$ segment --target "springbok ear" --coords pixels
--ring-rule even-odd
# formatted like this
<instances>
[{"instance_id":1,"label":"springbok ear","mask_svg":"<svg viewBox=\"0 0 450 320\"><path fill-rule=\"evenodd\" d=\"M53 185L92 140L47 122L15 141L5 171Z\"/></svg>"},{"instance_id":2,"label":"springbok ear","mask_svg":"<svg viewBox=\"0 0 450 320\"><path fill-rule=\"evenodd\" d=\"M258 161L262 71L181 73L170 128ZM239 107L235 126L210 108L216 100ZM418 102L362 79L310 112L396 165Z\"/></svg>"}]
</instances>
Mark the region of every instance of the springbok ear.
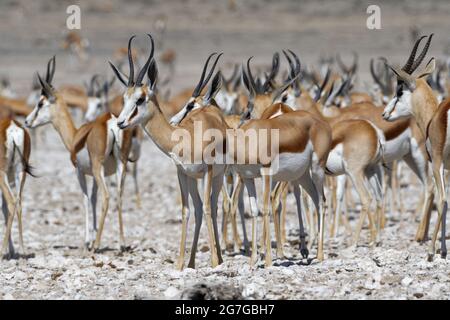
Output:
<instances>
[{"instance_id":1,"label":"springbok ear","mask_svg":"<svg viewBox=\"0 0 450 320\"><path fill-rule=\"evenodd\" d=\"M204 104L206 105L210 104L212 100L221 88L223 82L223 78L221 73L219 70L214 77L213 80L210 85L206 94L203 99Z\"/></svg>"},{"instance_id":2,"label":"springbok ear","mask_svg":"<svg viewBox=\"0 0 450 320\"><path fill-rule=\"evenodd\" d=\"M405 83L409 90L411 91L415 90L416 86L416 81L415 77L414 77L403 70L392 66L388 64L387 64L392 71L394 72L397 77L397 80L399 80Z\"/></svg>"},{"instance_id":3,"label":"springbok ear","mask_svg":"<svg viewBox=\"0 0 450 320\"><path fill-rule=\"evenodd\" d=\"M416 78L421 78L426 77L434 72L436 65L434 57L430 59L430 60L427 64L424 70L420 72L418 77Z\"/></svg>"},{"instance_id":4,"label":"springbok ear","mask_svg":"<svg viewBox=\"0 0 450 320\"><path fill-rule=\"evenodd\" d=\"M156 61L153 59L152 59L148 68L149 87L152 91L155 91L157 82L158 72Z\"/></svg>"},{"instance_id":5,"label":"springbok ear","mask_svg":"<svg viewBox=\"0 0 450 320\"><path fill-rule=\"evenodd\" d=\"M127 88L128 86L128 77L117 68L113 63L109 61L109 63L113 71L122 84L124 84Z\"/></svg>"}]
</instances>

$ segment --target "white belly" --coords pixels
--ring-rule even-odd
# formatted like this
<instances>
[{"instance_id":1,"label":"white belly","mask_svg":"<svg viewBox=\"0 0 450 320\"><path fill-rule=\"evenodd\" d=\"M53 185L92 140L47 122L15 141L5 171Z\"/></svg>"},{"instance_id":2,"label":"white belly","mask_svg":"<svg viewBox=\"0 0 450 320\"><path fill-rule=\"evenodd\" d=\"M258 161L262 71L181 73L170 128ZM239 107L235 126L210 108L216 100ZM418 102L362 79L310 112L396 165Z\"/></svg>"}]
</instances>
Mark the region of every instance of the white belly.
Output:
<instances>
[{"instance_id":1,"label":"white belly","mask_svg":"<svg viewBox=\"0 0 450 320\"><path fill-rule=\"evenodd\" d=\"M326 165L326 168L334 175L340 175L345 173L345 164L343 154L343 147L342 143L340 143L333 148L329 154Z\"/></svg>"},{"instance_id":2,"label":"white belly","mask_svg":"<svg viewBox=\"0 0 450 320\"><path fill-rule=\"evenodd\" d=\"M273 162L271 168L273 172L273 181L291 181L299 179L310 167L311 165L312 154L313 150L311 142L309 142L303 152L299 153L283 153L279 155L279 163Z\"/></svg>"},{"instance_id":3,"label":"white belly","mask_svg":"<svg viewBox=\"0 0 450 320\"><path fill-rule=\"evenodd\" d=\"M384 161L387 163L403 158L410 150L411 131L408 127L408 129L394 139L390 140L391 141L386 141L384 152Z\"/></svg>"}]
</instances>

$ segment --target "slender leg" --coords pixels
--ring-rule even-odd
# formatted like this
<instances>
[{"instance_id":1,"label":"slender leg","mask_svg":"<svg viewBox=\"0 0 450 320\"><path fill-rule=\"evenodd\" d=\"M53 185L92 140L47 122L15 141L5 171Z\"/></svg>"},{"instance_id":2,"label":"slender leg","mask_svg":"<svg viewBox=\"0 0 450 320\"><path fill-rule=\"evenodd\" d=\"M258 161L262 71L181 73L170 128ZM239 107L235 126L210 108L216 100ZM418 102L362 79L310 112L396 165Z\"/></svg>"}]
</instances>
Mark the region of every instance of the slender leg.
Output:
<instances>
[{"instance_id":1,"label":"slender leg","mask_svg":"<svg viewBox=\"0 0 450 320\"><path fill-rule=\"evenodd\" d=\"M15 214L17 209L13 195L9 185L7 173L1 170L0 177L0 188L2 192L3 196L6 201L7 213L9 215L5 216L6 228L5 234L3 239L3 243L2 247L1 254L4 254L8 243L10 244L9 246L12 251L10 251L10 255L14 255L14 250L10 241L11 230Z\"/></svg>"},{"instance_id":2,"label":"slender leg","mask_svg":"<svg viewBox=\"0 0 450 320\"><path fill-rule=\"evenodd\" d=\"M238 195L238 208L240 216L241 224L242 228L243 238L244 250L246 255L250 255L250 245L246 229L245 219L245 215L244 194L244 189L242 185L242 181L240 179L241 183L240 191Z\"/></svg>"},{"instance_id":3,"label":"slender leg","mask_svg":"<svg viewBox=\"0 0 450 320\"><path fill-rule=\"evenodd\" d=\"M198 189L197 180L188 177L187 180L189 192L193 201L195 218L195 223L194 238L192 243L191 254L188 266L190 268L195 268L195 257L198 243L199 235L202 223L203 215L203 205Z\"/></svg>"},{"instance_id":4,"label":"slender leg","mask_svg":"<svg viewBox=\"0 0 450 320\"><path fill-rule=\"evenodd\" d=\"M98 187L95 179L93 179L92 183L92 187L90 199L90 206L91 204L90 211L91 209L93 219L92 224L90 228L90 242L92 242L95 240L95 236L97 231L97 216L96 211L97 199Z\"/></svg>"},{"instance_id":5,"label":"slender leg","mask_svg":"<svg viewBox=\"0 0 450 320\"><path fill-rule=\"evenodd\" d=\"M177 269L181 271L184 267L184 261L187 232L187 228L189 219L189 202L188 200L189 190L187 182L187 176L183 172L179 167L177 171L181 197L182 205L182 231L180 243L180 252L177 264ZM195 252L194 254L194 262L195 260Z\"/></svg>"},{"instance_id":6,"label":"slender leg","mask_svg":"<svg viewBox=\"0 0 450 320\"><path fill-rule=\"evenodd\" d=\"M2 194L2 211L4 216L5 222L5 230L6 230L8 223L9 219L7 218L9 217L7 205L5 197ZM14 248L13 242L10 234L8 238L8 251L10 256L13 256L15 251ZM2 255L5 253L5 249L3 248L1 253Z\"/></svg>"},{"instance_id":7,"label":"slender leg","mask_svg":"<svg viewBox=\"0 0 450 320\"><path fill-rule=\"evenodd\" d=\"M300 178L299 182L301 186L311 198L315 208L318 214L318 222L317 220L319 226L318 231L319 235L318 236L318 244L317 259L322 262L323 258L323 244L324 222L323 207L321 203L319 193L315 186L309 171L308 171ZM315 224L315 222L312 223Z\"/></svg>"},{"instance_id":8,"label":"slender leg","mask_svg":"<svg viewBox=\"0 0 450 320\"><path fill-rule=\"evenodd\" d=\"M370 167L366 169L366 175L368 179L370 188L372 193L376 200L376 224L375 222L376 228L376 232L377 242L381 242L381 229L383 217L384 211L383 213L383 208L382 204L384 199L383 198L382 190L383 188L381 182L382 178L382 174L381 169L379 165L375 165ZM373 242L373 238L371 244L376 244Z\"/></svg>"},{"instance_id":9,"label":"slender leg","mask_svg":"<svg viewBox=\"0 0 450 320\"><path fill-rule=\"evenodd\" d=\"M236 178L238 181L234 184L233 191L231 198L230 210L229 215L231 221L234 241L234 245L235 243L239 249L241 248L243 243L239 235L237 225L236 216L237 208L239 204L241 192L243 188L242 187L242 182L241 180L238 176L237 178Z\"/></svg>"},{"instance_id":10,"label":"slender leg","mask_svg":"<svg viewBox=\"0 0 450 320\"><path fill-rule=\"evenodd\" d=\"M222 187L222 195L223 199L222 206L223 215L222 224L222 240L224 248L226 249L229 247L228 232L228 222L230 218L230 213L231 207L230 209L231 204L230 204L228 192L226 186L226 181L224 181L224 185Z\"/></svg>"},{"instance_id":11,"label":"slender leg","mask_svg":"<svg viewBox=\"0 0 450 320\"><path fill-rule=\"evenodd\" d=\"M214 232L215 243L219 265L223 263L220 245L217 218L218 204L218 200L222 184L223 179L223 175L219 174L212 178L211 197L211 214ZM238 233L236 228L235 232Z\"/></svg>"},{"instance_id":12,"label":"slender leg","mask_svg":"<svg viewBox=\"0 0 450 320\"><path fill-rule=\"evenodd\" d=\"M204 191L203 204L203 211L207 225L209 240L209 244L211 252L211 264L213 268L217 266L219 262L218 259L218 254L216 251L215 237L212 219L211 206L210 201L211 203L212 178L212 166L208 164L208 169L204 177L204 188L203 193Z\"/></svg>"},{"instance_id":13,"label":"slender leg","mask_svg":"<svg viewBox=\"0 0 450 320\"><path fill-rule=\"evenodd\" d=\"M288 185L286 185L281 194L281 204L280 223L281 241L282 241L281 245L283 246L286 242L286 203L288 191Z\"/></svg>"},{"instance_id":14,"label":"slender leg","mask_svg":"<svg viewBox=\"0 0 450 320\"><path fill-rule=\"evenodd\" d=\"M257 205L256 191L255 184L253 179L242 179L245 185L250 199L250 205L252 216L252 250L250 262L250 266L252 267L256 264L258 257L257 243L258 223L258 215L259 211Z\"/></svg>"},{"instance_id":15,"label":"slender leg","mask_svg":"<svg viewBox=\"0 0 450 320\"><path fill-rule=\"evenodd\" d=\"M306 259L308 258L309 252L306 246L306 234L304 228L302 213L301 208L301 189L299 188L299 184L300 183L297 182L293 183L293 188L295 199L296 199L297 211L299 222L299 226L300 248L300 252L303 258Z\"/></svg>"},{"instance_id":16,"label":"slender leg","mask_svg":"<svg viewBox=\"0 0 450 320\"><path fill-rule=\"evenodd\" d=\"M434 197L434 187L429 178L428 173L428 164L422 153L421 154L420 149L416 148L411 153L407 155L404 159L409 168L415 173L421 183L422 189L423 201L419 203L416 212L420 210L421 212L420 214L421 218L415 238L416 241L421 242L425 241L428 236L428 229Z\"/></svg>"},{"instance_id":17,"label":"slender leg","mask_svg":"<svg viewBox=\"0 0 450 320\"><path fill-rule=\"evenodd\" d=\"M278 209L280 205L279 201L281 192L283 190L285 182L278 182L274 187L272 192L271 195L271 199L273 216L275 233L277 244L276 250L276 254L277 258L282 258L284 257L283 246L282 247L281 233L280 222L279 211Z\"/></svg>"},{"instance_id":18,"label":"slender leg","mask_svg":"<svg viewBox=\"0 0 450 320\"><path fill-rule=\"evenodd\" d=\"M264 232L265 246L265 266L267 267L272 265L271 245L270 226L270 211L269 207L270 203L271 176L267 174L262 176L263 180L263 210L262 214L263 216L264 226L265 234Z\"/></svg>"},{"instance_id":19,"label":"slender leg","mask_svg":"<svg viewBox=\"0 0 450 320\"><path fill-rule=\"evenodd\" d=\"M353 246L356 246L359 239L360 233L365 219L366 213L369 217L369 221L371 225L372 238L374 238L376 233L374 220L372 220L372 216L369 212L370 206L370 195L364 182L364 173L361 171L356 171L358 172L348 173L360 198L361 204L362 205L359 222L356 229L353 242Z\"/></svg>"},{"instance_id":20,"label":"slender leg","mask_svg":"<svg viewBox=\"0 0 450 320\"><path fill-rule=\"evenodd\" d=\"M438 217L434 231L428 254L428 260L432 260L434 256L435 252L435 244L441 224L442 222L441 237L441 257L445 258L447 253L445 237L446 231L445 233L446 221L447 201L445 200L446 194L445 186L444 181L444 177L443 166L437 162L433 162L433 174L435 181L437 190L438 200L437 206L438 210Z\"/></svg>"},{"instance_id":21,"label":"slender leg","mask_svg":"<svg viewBox=\"0 0 450 320\"><path fill-rule=\"evenodd\" d=\"M126 248L123 225L122 206L123 188L126 172L126 163L119 161L118 160L116 173L117 179L117 192L118 196L117 207L118 211L119 229L120 239L119 237L120 243L120 250L125 252Z\"/></svg>"},{"instance_id":22,"label":"slender leg","mask_svg":"<svg viewBox=\"0 0 450 320\"><path fill-rule=\"evenodd\" d=\"M90 227L89 220L90 211L89 206L89 197L87 189L86 178L86 177L82 171L78 168L77 169L77 176L80 187L83 193L84 204L85 212L85 246L88 250L90 248L92 244L91 242L89 228Z\"/></svg>"},{"instance_id":23,"label":"slender leg","mask_svg":"<svg viewBox=\"0 0 450 320\"><path fill-rule=\"evenodd\" d=\"M110 196L108 190L105 180L104 169L101 163L94 158L91 159L92 163L94 177L99 188L102 196L102 215L101 215L99 227L94 244L93 249L96 250L99 248L102 234L104 226L106 216L108 211L109 203Z\"/></svg>"},{"instance_id":24,"label":"slender leg","mask_svg":"<svg viewBox=\"0 0 450 320\"><path fill-rule=\"evenodd\" d=\"M344 198L346 181L346 175L341 175L337 177L336 186L336 210L334 218L333 228L331 233L330 236L336 238L339 232L339 226L340 218L342 211L342 206Z\"/></svg>"},{"instance_id":25,"label":"slender leg","mask_svg":"<svg viewBox=\"0 0 450 320\"><path fill-rule=\"evenodd\" d=\"M138 165L138 161L136 161L132 163L132 173L135 191L136 200L136 204L138 209L141 209L141 199L139 187L138 178L138 168L137 170Z\"/></svg>"},{"instance_id":26,"label":"slender leg","mask_svg":"<svg viewBox=\"0 0 450 320\"><path fill-rule=\"evenodd\" d=\"M22 200L23 190L26 178L26 173L23 169L22 167L17 167L16 172L16 176L15 174L16 179L17 195L17 203L18 207L17 211L18 215L19 239L21 250L24 255L26 254L24 245L23 236L22 214Z\"/></svg>"}]
</instances>

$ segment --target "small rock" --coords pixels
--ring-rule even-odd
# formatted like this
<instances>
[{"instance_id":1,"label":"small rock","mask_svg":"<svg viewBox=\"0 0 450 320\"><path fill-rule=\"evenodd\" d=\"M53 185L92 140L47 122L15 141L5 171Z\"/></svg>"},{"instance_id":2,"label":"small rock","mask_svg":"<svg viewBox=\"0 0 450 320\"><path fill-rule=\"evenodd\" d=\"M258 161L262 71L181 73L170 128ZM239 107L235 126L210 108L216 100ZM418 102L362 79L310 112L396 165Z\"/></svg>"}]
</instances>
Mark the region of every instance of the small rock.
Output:
<instances>
[{"instance_id":1,"label":"small rock","mask_svg":"<svg viewBox=\"0 0 450 320\"><path fill-rule=\"evenodd\" d=\"M410 285L413 281L413 279L409 277L406 277L402 279L401 282L402 286L405 286L406 287Z\"/></svg>"},{"instance_id":2,"label":"small rock","mask_svg":"<svg viewBox=\"0 0 450 320\"><path fill-rule=\"evenodd\" d=\"M171 299L177 297L180 293L180 292L177 288L173 287L170 287L165 290L164 295L166 298L170 298Z\"/></svg>"}]
</instances>

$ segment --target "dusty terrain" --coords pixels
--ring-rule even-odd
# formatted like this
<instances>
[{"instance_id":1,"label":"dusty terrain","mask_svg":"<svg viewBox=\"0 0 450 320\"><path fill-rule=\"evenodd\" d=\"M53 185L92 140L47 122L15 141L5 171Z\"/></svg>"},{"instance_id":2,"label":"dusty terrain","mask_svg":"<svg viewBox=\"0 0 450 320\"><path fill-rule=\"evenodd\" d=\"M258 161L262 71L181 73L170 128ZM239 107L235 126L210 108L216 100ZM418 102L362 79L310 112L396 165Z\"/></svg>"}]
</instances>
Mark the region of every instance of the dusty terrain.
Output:
<instances>
[{"instance_id":1,"label":"dusty terrain","mask_svg":"<svg viewBox=\"0 0 450 320\"><path fill-rule=\"evenodd\" d=\"M302 265L298 259L298 232L294 198L288 197L288 239L290 243L285 250L293 259L274 262L274 267L250 270L247 257L237 254L224 254L224 264L214 269L210 268L206 229L203 225L197 260L197 269L175 270L181 228L177 181L174 166L148 139L144 142L139 174L143 208L138 210L133 200L132 180L127 178L124 205L125 230L127 242L133 249L123 254L118 253L118 225L113 196L102 242L104 252L93 255L83 251L84 215L82 197L68 154L52 128L47 126L47 140L38 143L32 153L32 163L39 178L28 178L24 200L24 220L25 240L28 258L0 261L0 299L168 299L190 296L192 287L203 282L219 297L278 299L450 299L450 270L448 262L437 257L433 262L426 262L427 245L421 245L413 241L417 223L412 219L420 189L405 167L402 192L407 210L402 225L398 220L398 211L389 217L381 246L372 249L367 246L367 229L362 233L361 244L355 251L346 250L345 236L339 236L336 241L327 241L325 262ZM410 47L408 30L413 25L419 25L423 33L435 32L436 36L430 53L442 57L449 46L450 8L448 1L396 1L396 5L379 1L382 11L382 30L370 31L365 26L367 2L363 1L273 1L237 1L237 11L230 11L226 1L136 1L131 4L119 1L82 1L82 33L91 43L90 60L87 66L72 65L68 56L58 46L65 29L65 8L71 1L10 1L0 3L0 73L9 75L14 86L21 95L27 95L34 71L45 69L45 63L51 55L57 53L56 83L79 83L94 72L107 72L107 62L116 47L125 46L128 37L135 33L140 35L140 44L145 47L143 32L153 32L152 19L164 13L168 18L164 48L174 48L177 54L176 77L171 85L173 89L192 86L199 73L203 60L211 51L225 51L224 62L232 61L239 62L251 55L261 63L269 60L274 50L291 47L306 62L316 62L319 54L333 55L338 51L349 58L351 50L359 51L362 78L368 80L368 59L384 55L399 63ZM194 232L192 216L188 237Z\"/></svg>"}]
</instances>

